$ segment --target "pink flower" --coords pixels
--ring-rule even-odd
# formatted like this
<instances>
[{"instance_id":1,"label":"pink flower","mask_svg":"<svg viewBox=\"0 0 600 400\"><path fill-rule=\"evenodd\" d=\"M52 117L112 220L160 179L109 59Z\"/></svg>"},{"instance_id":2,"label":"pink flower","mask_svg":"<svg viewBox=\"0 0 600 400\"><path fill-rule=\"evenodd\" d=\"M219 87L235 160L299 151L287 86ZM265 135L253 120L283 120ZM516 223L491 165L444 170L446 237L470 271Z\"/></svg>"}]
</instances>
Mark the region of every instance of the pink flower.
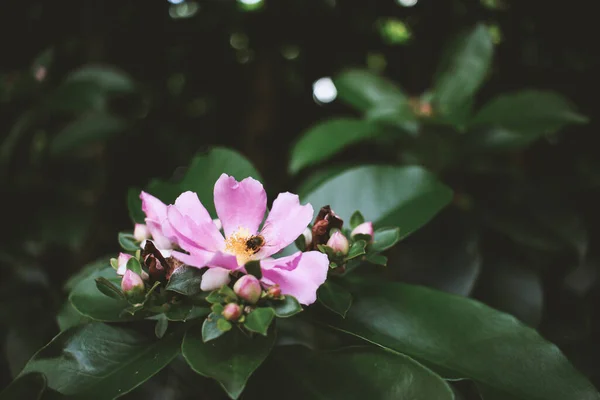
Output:
<instances>
[{"instance_id":1,"label":"pink flower","mask_svg":"<svg viewBox=\"0 0 600 400\"><path fill-rule=\"evenodd\" d=\"M336 231L329 239L326 244L327 246L331 247L334 251L342 254L347 256L349 249L349 242L347 238L340 232Z\"/></svg>"},{"instance_id":2,"label":"pink flower","mask_svg":"<svg viewBox=\"0 0 600 400\"><path fill-rule=\"evenodd\" d=\"M176 243L171 229L167 219L167 205L155 197L147 193L142 191L140 195L142 202L142 209L146 215L146 227L157 249L162 250L168 250L173 248Z\"/></svg>"},{"instance_id":3,"label":"pink flower","mask_svg":"<svg viewBox=\"0 0 600 400\"><path fill-rule=\"evenodd\" d=\"M134 292L139 292L143 293L144 289L144 283L142 279L139 275L135 273L130 270L126 270L122 279L121 284L122 291L127 294Z\"/></svg>"},{"instance_id":4,"label":"pink flower","mask_svg":"<svg viewBox=\"0 0 600 400\"><path fill-rule=\"evenodd\" d=\"M136 240L140 242L141 242L150 238L151 236L150 232L145 224L139 224L135 223L133 235L135 239Z\"/></svg>"},{"instance_id":5,"label":"pink flower","mask_svg":"<svg viewBox=\"0 0 600 400\"><path fill-rule=\"evenodd\" d=\"M315 251L303 253L299 252L289 256L276 259L269 257L292 243L301 235L312 219L313 209L310 204L300 205L298 196L287 192L278 195L262 228L259 230L266 211L266 194L261 183L249 177L238 183L233 177L223 174L216 183L214 189L214 197L215 207L224 232L223 236L194 192L185 192L178 197L174 204L167 208L167 221L163 225L162 231L165 236L172 235L172 240L189 253L173 252L174 256L189 265L201 268L206 266L214 270L211 279L218 280L218 275L224 276L235 270L244 270L244 265L250 260L260 260L263 276L261 283L267 287L277 284L281 287L282 293L296 297L300 303L308 305L315 301L317 288L326 280L329 262L326 255ZM210 287L210 281L205 284Z\"/></svg>"}]
</instances>

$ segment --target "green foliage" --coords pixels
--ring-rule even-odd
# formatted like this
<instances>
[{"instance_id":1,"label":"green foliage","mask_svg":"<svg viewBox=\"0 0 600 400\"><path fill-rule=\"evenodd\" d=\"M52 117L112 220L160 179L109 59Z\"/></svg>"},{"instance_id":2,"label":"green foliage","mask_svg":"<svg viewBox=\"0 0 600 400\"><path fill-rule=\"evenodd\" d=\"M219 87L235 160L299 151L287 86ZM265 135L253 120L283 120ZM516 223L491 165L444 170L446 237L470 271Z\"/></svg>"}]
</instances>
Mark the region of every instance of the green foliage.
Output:
<instances>
[{"instance_id":1,"label":"green foliage","mask_svg":"<svg viewBox=\"0 0 600 400\"><path fill-rule=\"evenodd\" d=\"M201 292L200 287L202 277L202 273L200 269L184 265L175 270L171 276L166 286L166 290L176 292L186 296L193 296Z\"/></svg>"},{"instance_id":2,"label":"green foliage","mask_svg":"<svg viewBox=\"0 0 600 400\"><path fill-rule=\"evenodd\" d=\"M46 389L46 378L42 373L34 372L24 374L15 379L10 385L0 392L0 400L15 400L24 399L39 400Z\"/></svg>"},{"instance_id":3,"label":"green foliage","mask_svg":"<svg viewBox=\"0 0 600 400\"><path fill-rule=\"evenodd\" d=\"M351 293L337 283L330 281L326 281L319 289L317 294L319 302L329 309L342 317L345 317L352 304L352 297Z\"/></svg>"}]
</instances>

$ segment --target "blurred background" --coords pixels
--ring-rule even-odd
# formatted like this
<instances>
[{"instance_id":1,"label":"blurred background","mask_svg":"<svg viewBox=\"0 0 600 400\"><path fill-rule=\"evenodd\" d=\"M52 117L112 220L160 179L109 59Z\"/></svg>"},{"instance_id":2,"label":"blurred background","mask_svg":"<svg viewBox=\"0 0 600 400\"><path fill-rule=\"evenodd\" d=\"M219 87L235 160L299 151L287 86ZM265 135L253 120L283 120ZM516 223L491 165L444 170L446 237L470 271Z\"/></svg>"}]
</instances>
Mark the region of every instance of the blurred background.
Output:
<instances>
[{"instance_id":1,"label":"blurred background","mask_svg":"<svg viewBox=\"0 0 600 400\"><path fill-rule=\"evenodd\" d=\"M387 272L391 278L421 284L478 299L516 316L559 346L598 387L600 383L600 330L598 268L600 181L596 112L600 58L593 28L597 18L592 1L565 2L492 0L309 0L171 0L100 2L90 0L4 2L0 14L0 194L2 210L0 274L0 388L6 385L35 351L59 332L55 317L65 301L64 283L85 264L118 251L116 232L132 229L127 207L128 187L145 187L152 178L176 179L195 154L216 145L235 149L248 158L263 176L269 195L298 188L312 173L364 163L419 163L429 168L456 192L453 204L394 250ZM389 78L415 99L427 92L452 38L479 23L487 29L495 45L492 67L474 101L476 108L500 93L532 88L555 91L567 98L590 123L573 125L507 152L475 154L474 158L449 161L454 150L443 141L412 140L420 156L407 155L401 142L369 143L349 147L326 162L293 175L288 170L291 147L309 127L334 116L358 117L357 111L337 99L332 79L346 68L360 68Z\"/></svg>"}]
</instances>

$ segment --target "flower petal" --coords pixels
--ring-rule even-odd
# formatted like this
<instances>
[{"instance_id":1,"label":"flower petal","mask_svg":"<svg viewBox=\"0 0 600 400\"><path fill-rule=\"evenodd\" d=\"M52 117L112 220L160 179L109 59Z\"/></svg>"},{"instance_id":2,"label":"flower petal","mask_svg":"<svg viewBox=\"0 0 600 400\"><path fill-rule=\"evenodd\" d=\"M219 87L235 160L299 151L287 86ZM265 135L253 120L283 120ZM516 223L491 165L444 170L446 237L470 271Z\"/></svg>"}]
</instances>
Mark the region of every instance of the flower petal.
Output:
<instances>
[{"instance_id":1,"label":"flower petal","mask_svg":"<svg viewBox=\"0 0 600 400\"><path fill-rule=\"evenodd\" d=\"M157 198L147 193L142 191L140 195L142 202L142 209L146 216L146 224L155 244L158 249L168 249L172 248L172 242L176 240L172 236L172 231L167 220L167 206Z\"/></svg>"},{"instance_id":2,"label":"flower petal","mask_svg":"<svg viewBox=\"0 0 600 400\"><path fill-rule=\"evenodd\" d=\"M316 301L317 288L325 282L329 267L329 261L326 255L317 251L311 251L303 253L299 252L287 257L283 257L279 259L272 259L262 260L261 264L263 276L261 280L264 284L269 285L279 284L283 294L287 294L295 297L302 304L309 305ZM295 268L291 269L289 268L295 264Z\"/></svg>"},{"instance_id":3,"label":"flower petal","mask_svg":"<svg viewBox=\"0 0 600 400\"><path fill-rule=\"evenodd\" d=\"M213 251L223 250L224 246L224 239L212 220L210 216L199 200L196 194L188 191L181 194L172 206L168 206L167 211L167 217L173 235L177 240L178 244L185 250L192 251L195 249L203 249Z\"/></svg>"},{"instance_id":4,"label":"flower petal","mask_svg":"<svg viewBox=\"0 0 600 400\"><path fill-rule=\"evenodd\" d=\"M199 268L207 267L221 267L232 271L240 268L238 265L236 256L220 252L214 252L203 250L196 250L190 254L186 254L178 251L173 251L172 256L187 265Z\"/></svg>"},{"instance_id":5,"label":"flower petal","mask_svg":"<svg viewBox=\"0 0 600 400\"><path fill-rule=\"evenodd\" d=\"M213 267L215 268L210 268L203 274L201 282L200 287L202 291L210 291L218 289L224 285L226 285L230 282L231 278L229 273L230 271L226 269L218 267Z\"/></svg>"},{"instance_id":6,"label":"flower petal","mask_svg":"<svg viewBox=\"0 0 600 400\"><path fill-rule=\"evenodd\" d=\"M256 180L249 177L238 183L234 177L222 174L215 184L214 191L214 197L215 207L226 237L228 237L240 228L246 228L252 235L257 232L261 222L263 221L266 208L266 194L262 184Z\"/></svg>"},{"instance_id":7,"label":"flower petal","mask_svg":"<svg viewBox=\"0 0 600 400\"><path fill-rule=\"evenodd\" d=\"M256 254L255 258L260 259L276 253L290 244L301 235L310 222L313 216L313 209L310 204L300 205L298 196L288 192L280 193L273 203L272 208L265 223L261 233L265 240L265 246Z\"/></svg>"}]
</instances>

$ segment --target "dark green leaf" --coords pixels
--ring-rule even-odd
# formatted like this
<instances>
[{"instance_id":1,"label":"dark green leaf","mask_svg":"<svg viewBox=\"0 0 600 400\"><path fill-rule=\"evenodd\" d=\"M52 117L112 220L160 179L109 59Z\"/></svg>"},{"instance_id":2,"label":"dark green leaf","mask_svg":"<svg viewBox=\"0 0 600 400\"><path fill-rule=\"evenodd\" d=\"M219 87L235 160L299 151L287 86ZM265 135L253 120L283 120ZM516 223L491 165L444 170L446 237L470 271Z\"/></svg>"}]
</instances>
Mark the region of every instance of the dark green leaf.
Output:
<instances>
[{"instance_id":1,"label":"dark green leaf","mask_svg":"<svg viewBox=\"0 0 600 400\"><path fill-rule=\"evenodd\" d=\"M369 246L369 251L377 252L381 252L390 248L394 246L401 239L400 232L400 228L382 228L375 231L373 241Z\"/></svg>"},{"instance_id":2,"label":"dark green leaf","mask_svg":"<svg viewBox=\"0 0 600 400\"><path fill-rule=\"evenodd\" d=\"M260 263L261 262L257 260L253 260L245 264L245 268L248 274L255 276L258 280L262 278L262 273Z\"/></svg>"},{"instance_id":3,"label":"dark green leaf","mask_svg":"<svg viewBox=\"0 0 600 400\"><path fill-rule=\"evenodd\" d=\"M110 259L109 257L103 257L86 265L78 271L78 272L71 276L63 286L65 291L70 291L80 282L91 275L101 270L105 269L109 265Z\"/></svg>"},{"instance_id":4,"label":"dark green leaf","mask_svg":"<svg viewBox=\"0 0 600 400\"><path fill-rule=\"evenodd\" d=\"M373 347L356 347L324 352L309 352L299 347L278 347L274 352L274 358L270 371L277 371L277 380L286 390L286 399L330 399L425 400L453 400L454 396L450 387L442 378L407 356L392 353Z\"/></svg>"},{"instance_id":5,"label":"dark green leaf","mask_svg":"<svg viewBox=\"0 0 600 400\"><path fill-rule=\"evenodd\" d=\"M304 235L300 235L294 242L295 245L297 249L301 251L305 251L306 249L306 239ZM289 254L290 256L293 252Z\"/></svg>"},{"instance_id":6,"label":"dark green leaf","mask_svg":"<svg viewBox=\"0 0 600 400\"><path fill-rule=\"evenodd\" d=\"M366 254L366 250L367 243L363 240L357 240L352 244L346 257L345 260L350 260L363 255Z\"/></svg>"},{"instance_id":7,"label":"dark green leaf","mask_svg":"<svg viewBox=\"0 0 600 400\"><path fill-rule=\"evenodd\" d=\"M440 65L440 69L434 83L434 89L435 103L444 114L451 113L469 100L484 81L492 60L493 52L493 44L487 29L484 25L480 24L469 33L459 37L447 51L448 59Z\"/></svg>"},{"instance_id":8,"label":"dark green leaf","mask_svg":"<svg viewBox=\"0 0 600 400\"><path fill-rule=\"evenodd\" d=\"M57 321L59 328L61 332L66 330L72 327L92 321L91 319L84 316L77 311L68 300L63 304L63 305L57 316Z\"/></svg>"},{"instance_id":9,"label":"dark green leaf","mask_svg":"<svg viewBox=\"0 0 600 400\"><path fill-rule=\"evenodd\" d=\"M223 318L217 320L217 328L223 332L227 332L232 329L232 324L228 321Z\"/></svg>"},{"instance_id":10,"label":"dark green leaf","mask_svg":"<svg viewBox=\"0 0 600 400\"><path fill-rule=\"evenodd\" d=\"M135 188L129 188L127 195L127 201L129 213L130 217L134 223L138 223L142 224L145 223L145 214L141 207L141 201L140 197L141 189Z\"/></svg>"},{"instance_id":11,"label":"dark green leaf","mask_svg":"<svg viewBox=\"0 0 600 400\"><path fill-rule=\"evenodd\" d=\"M245 319L244 324L245 328L249 330L260 334L266 336L269 327L275 315L275 311L269 307L264 308L257 308L248 314Z\"/></svg>"},{"instance_id":12,"label":"dark green leaf","mask_svg":"<svg viewBox=\"0 0 600 400\"><path fill-rule=\"evenodd\" d=\"M283 299L279 300L273 300L270 305L274 312L277 317L281 318L285 318L293 316L302 311L302 307L295 297L289 295L285 295Z\"/></svg>"},{"instance_id":13,"label":"dark green leaf","mask_svg":"<svg viewBox=\"0 0 600 400\"><path fill-rule=\"evenodd\" d=\"M115 68L102 66L85 66L69 74L66 81L70 83L75 82L85 82L94 84L105 93L110 94L121 94L133 92L135 89L135 84L131 78L122 71Z\"/></svg>"},{"instance_id":14,"label":"dark green leaf","mask_svg":"<svg viewBox=\"0 0 600 400\"><path fill-rule=\"evenodd\" d=\"M129 303L125 300L117 300L106 296L97 289L95 279L98 277L103 277L107 279L112 283L119 284L121 279L112 268L108 268L96 272L79 282L73 289L69 296L69 300L75 309L81 314L94 320L108 322L115 322L129 320L135 318L130 315L121 315L122 311L129 307Z\"/></svg>"},{"instance_id":15,"label":"dark green leaf","mask_svg":"<svg viewBox=\"0 0 600 400\"><path fill-rule=\"evenodd\" d=\"M100 291L107 296L118 300L125 299L125 296L120 289L120 288L115 285L103 277L99 277L95 279L96 285L99 291Z\"/></svg>"},{"instance_id":16,"label":"dark green leaf","mask_svg":"<svg viewBox=\"0 0 600 400\"><path fill-rule=\"evenodd\" d=\"M354 278L348 280L355 300L345 319L325 319L326 324L376 344L457 373L493 388L522 399L558 400L571 399L599 399L600 395L584 377L578 373L556 346L544 340L538 333L522 324L513 317L490 308L474 300L448 294L423 287Z\"/></svg>"},{"instance_id":17,"label":"dark green leaf","mask_svg":"<svg viewBox=\"0 0 600 400\"><path fill-rule=\"evenodd\" d=\"M126 268L126 269L131 271L140 276L141 278L142 272L142 268L140 263L138 259L134 257L132 257L127 261Z\"/></svg>"},{"instance_id":18,"label":"dark green leaf","mask_svg":"<svg viewBox=\"0 0 600 400\"><path fill-rule=\"evenodd\" d=\"M105 111L107 103L107 97L105 91L93 82L79 81L63 82L49 97L46 106L52 111L62 111L71 113L92 112Z\"/></svg>"},{"instance_id":19,"label":"dark green leaf","mask_svg":"<svg viewBox=\"0 0 600 400\"><path fill-rule=\"evenodd\" d=\"M46 376L48 387L64 395L85 399L111 399L123 395L138 386L171 362L179 354L182 334L178 332L172 332L160 340L156 340L153 334L145 335L130 329L98 323L91 323L69 329L56 337L30 360L22 373L41 372Z\"/></svg>"},{"instance_id":20,"label":"dark green leaf","mask_svg":"<svg viewBox=\"0 0 600 400\"><path fill-rule=\"evenodd\" d=\"M289 168L291 174L295 174L305 167L316 164L320 162L328 159L348 146L379 136L384 132L383 128L379 125L363 120L343 118L344 119L330 119L313 126L306 131L295 145L292 150Z\"/></svg>"},{"instance_id":21,"label":"dark green leaf","mask_svg":"<svg viewBox=\"0 0 600 400\"><path fill-rule=\"evenodd\" d=\"M46 388L46 379L43 374L36 372L23 374L14 380L10 385L0 392L0 400L39 400Z\"/></svg>"},{"instance_id":22,"label":"dark green leaf","mask_svg":"<svg viewBox=\"0 0 600 400\"><path fill-rule=\"evenodd\" d=\"M474 127L487 127L487 130L476 130L467 137L470 146L497 149L516 149L525 147L545 134L553 133L570 124L587 122L587 118L575 112L574 108L567 99L556 93L547 91L526 90L518 92L500 95L489 102L475 115L470 125Z\"/></svg>"},{"instance_id":23,"label":"dark green leaf","mask_svg":"<svg viewBox=\"0 0 600 400\"><path fill-rule=\"evenodd\" d=\"M171 304L169 309L165 313L166 317L171 321L184 321L191 320L199 318L204 317L210 314L210 308L183 303L179 304Z\"/></svg>"},{"instance_id":24,"label":"dark green leaf","mask_svg":"<svg viewBox=\"0 0 600 400\"><path fill-rule=\"evenodd\" d=\"M386 256L376 253L370 253L372 254L367 254L366 261L376 265L387 266L388 259Z\"/></svg>"},{"instance_id":25,"label":"dark green leaf","mask_svg":"<svg viewBox=\"0 0 600 400\"><path fill-rule=\"evenodd\" d=\"M57 157L84 145L101 141L105 141L126 129L127 125L125 120L108 114L100 113L93 113L89 114L84 114L72 122L55 135L50 144L50 152L52 156Z\"/></svg>"},{"instance_id":26,"label":"dark green leaf","mask_svg":"<svg viewBox=\"0 0 600 400\"><path fill-rule=\"evenodd\" d=\"M200 286L202 278L202 273L200 269L184 265L175 270L171 276L166 286L166 290L168 290L176 292L186 296L192 296L201 292Z\"/></svg>"},{"instance_id":27,"label":"dark green leaf","mask_svg":"<svg viewBox=\"0 0 600 400\"><path fill-rule=\"evenodd\" d=\"M365 222L365 220L363 216L360 211L357 210L351 215L349 223L350 223L350 228L353 229L359 225Z\"/></svg>"},{"instance_id":28,"label":"dark green leaf","mask_svg":"<svg viewBox=\"0 0 600 400\"><path fill-rule=\"evenodd\" d=\"M121 231L118 235L118 239L119 243L124 250L129 251L136 251L141 248L140 247L135 240L135 239L132 234L125 233Z\"/></svg>"},{"instance_id":29,"label":"dark green leaf","mask_svg":"<svg viewBox=\"0 0 600 400\"><path fill-rule=\"evenodd\" d=\"M155 334L158 339L162 339L165 334L168 328L168 321L167 317L163 314L159 314L157 321L156 319L155 330Z\"/></svg>"},{"instance_id":30,"label":"dark green leaf","mask_svg":"<svg viewBox=\"0 0 600 400\"><path fill-rule=\"evenodd\" d=\"M226 332L218 328L217 321L222 318L220 314L212 313L207 317L203 323L202 328L201 335L202 333L202 339L205 343L215 339L223 335Z\"/></svg>"},{"instance_id":31,"label":"dark green leaf","mask_svg":"<svg viewBox=\"0 0 600 400\"><path fill-rule=\"evenodd\" d=\"M319 287L317 294L319 302L332 311L345 318L346 315L352 304L353 299L351 293L343 287L329 280Z\"/></svg>"},{"instance_id":32,"label":"dark green leaf","mask_svg":"<svg viewBox=\"0 0 600 400\"><path fill-rule=\"evenodd\" d=\"M300 193L303 200L316 206L330 204L333 210L344 220L348 220L354 211L358 208L368 219L378 223L383 222L394 225L399 226L403 238L426 223L452 199L452 191L423 168L415 166L404 167L392 166L362 166L347 170L329 179L309 193Z\"/></svg>"},{"instance_id":33,"label":"dark green leaf","mask_svg":"<svg viewBox=\"0 0 600 400\"><path fill-rule=\"evenodd\" d=\"M183 355L193 370L202 375L216 380L232 399L237 399L241 394L250 375L259 367L269 354L275 341L275 336L273 332L266 337L257 335L250 338L241 333L240 329L234 329L220 339L210 343L205 343L202 339L202 333L199 327L193 327L186 332L182 347Z\"/></svg>"},{"instance_id":34,"label":"dark green leaf","mask_svg":"<svg viewBox=\"0 0 600 400\"><path fill-rule=\"evenodd\" d=\"M334 83L338 92L338 97L343 101L360 111L365 112L377 106L388 104L396 104L407 103L407 97L394 83L386 79L367 70L354 69L350 69L342 72L334 78Z\"/></svg>"}]
</instances>

